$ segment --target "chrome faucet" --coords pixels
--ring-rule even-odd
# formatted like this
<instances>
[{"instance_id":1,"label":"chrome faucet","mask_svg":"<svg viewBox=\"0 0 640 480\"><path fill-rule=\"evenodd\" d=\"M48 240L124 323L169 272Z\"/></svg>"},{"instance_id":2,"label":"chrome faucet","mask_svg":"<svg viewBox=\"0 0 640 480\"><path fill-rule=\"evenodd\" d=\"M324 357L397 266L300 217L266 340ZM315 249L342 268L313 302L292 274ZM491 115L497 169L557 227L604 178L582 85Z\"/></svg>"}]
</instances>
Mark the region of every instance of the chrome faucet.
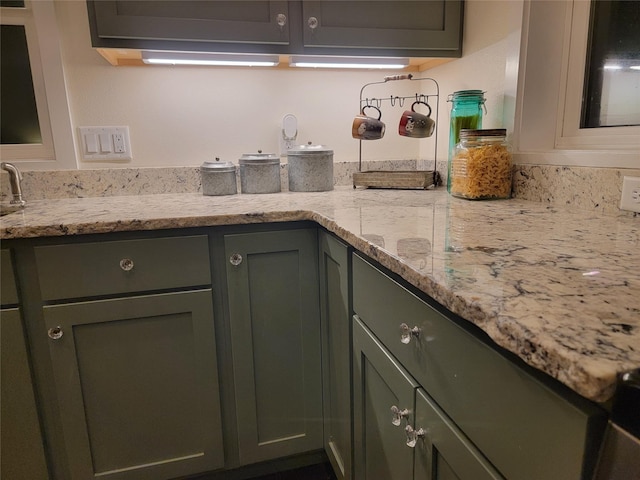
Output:
<instances>
[{"instance_id":1,"label":"chrome faucet","mask_svg":"<svg viewBox=\"0 0 640 480\"><path fill-rule=\"evenodd\" d=\"M22 197L22 191L21 187L22 175L18 168L15 165L5 162L0 163L0 168L8 172L9 176L10 185L11 191L13 198L10 202L10 204L15 205L22 207L26 206L26 201Z\"/></svg>"}]
</instances>

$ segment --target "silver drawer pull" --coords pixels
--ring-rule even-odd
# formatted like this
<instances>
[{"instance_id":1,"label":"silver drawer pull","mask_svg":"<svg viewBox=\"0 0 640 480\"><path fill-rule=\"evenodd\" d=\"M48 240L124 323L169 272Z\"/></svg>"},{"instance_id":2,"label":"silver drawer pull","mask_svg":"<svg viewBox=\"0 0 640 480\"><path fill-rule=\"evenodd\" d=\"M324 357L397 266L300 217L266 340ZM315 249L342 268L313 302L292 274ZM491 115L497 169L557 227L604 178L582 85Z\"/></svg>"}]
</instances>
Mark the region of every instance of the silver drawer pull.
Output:
<instances>
[{"instance_id":1,"label":"silver drawer pull","mask_svg":"<svg viewBox=\"0 0 640 480\"><path fill-rule=\"evenodd\" d=\"M119 264L121 269L126 272L131 271L134 267L134 261L128 258L123 258L125 259L120 260Z\"/></svg>"},{"instance_id":2,"label":"silver drawer pull","mask_svg":"<svg viewBox=\"0 0 640 480\"><path fill-rule=\"evenodd\" d=\"M310 29L315 30L319 25L319 21L316 17L312 16L310 18L309 16L307 23Z\"/></svg>"},{"instance_id":3,"label":"silver drawer pull","mask_svg":"<svg viewBox=\"0 0 640 480\"><path fill-rule=\"evenodd\" d=\"M404 409L400 410L397 406L393 405L391 408L392 416L392 423L394 426L398 426L402 423L402 418L407 418L409 414L410 413L408 409Z\"/></svg>"},{"instance_id":4,"label":"silver drawer pull","mask_svg":"<svg viewBox=\"0 0 640 480\"><path fill-rule=\"evenodd\" d=\"M420 330L419 327L415 326L411 328L405 323L400 324L401 334L401 342L404 344L409 344L412 338L412 337L419 338L420 334Z\"/></svg>"},{"instance_id":5,"label":"silver drawer pull","mask_svg":"<svg viewBox=\"0 0 640 480\"><path fill-rule=\"evenodd\" d=\"M229 260L232 265L237 266L241 263L243 259L241 254L237 253L235 253L231 255Z\"/></svg>"},{"instance_id":6,"label":"silver drawer pull","mask_svg":"<svg viewBox=\"0 0 640 480\"><path fill-rule=\"evenodd\" d=\"M405 426L405 430L407 437L406 445L411 448L415 448L418 438L422 438L426 436L427 432L422 428L417 429L419 430L415 430L409 425Z\"/></svg>"},{"instance_id":7,"label":"silver drawer pull","mask_svg":"<svg viewBox=\"0 0 640 480\"><path fill-rule=\"evenodd\" d=\"M279 27L282 27L286 25L287 21L287 17L285 14L281 13L279 13L276 17L276 22Z\"/></svg>"},{"instance_id":8,"label":"silver drawer pull","mask_svg":"<svg viewBox=\"0 0 640 480\"><path fill-rule=\"evenodd\" d=\"M58 340L63 337L63 330L61 326L57 326L48 329L48 337L54 340Z\"/></svg>"}]
</instances>

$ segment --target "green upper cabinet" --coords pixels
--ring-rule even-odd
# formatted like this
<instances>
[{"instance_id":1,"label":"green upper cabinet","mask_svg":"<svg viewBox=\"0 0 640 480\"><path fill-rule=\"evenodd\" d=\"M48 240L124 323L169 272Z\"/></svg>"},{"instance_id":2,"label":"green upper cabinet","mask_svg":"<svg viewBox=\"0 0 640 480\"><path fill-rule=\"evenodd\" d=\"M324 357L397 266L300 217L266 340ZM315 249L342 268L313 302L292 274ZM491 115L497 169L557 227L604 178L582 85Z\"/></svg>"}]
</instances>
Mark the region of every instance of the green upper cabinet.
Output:
<instances>
[{"instance_id":1,"label":"green upper cabinet","mask_svg":"<svg viewBox=\"0 0 640 480\"><path fill-rule=\"evenodd\" d=\"M305 53L359 55L401 56L416 57L460 57L462 44L463 2L454 0L410 1L394 1L303 1L303 37Z\"/></svg>"},{"instance_id":2,"label":"green upper cabinet","mask_svg":"<svg viewBox=\"0 0 640 480\"><path fill-rule=\"evenodd\" d=\"M234 234L224 236L228 298L237 418L238 444L240 464L244 465L314 450L322 448L322 395L320 327L318 293L317 228Z\"/></svg>"},{"instance_id":3,"label":"green upper cabinet","mask_svg":"<svg viewBox=\"0 0 640 480\"><path fill-rule=\"evenodd\" d=\"M290 43L290 17L288 1L162 1L100 0L88 2L93 47L112 47L182 50L227 51L245 52L250 51L279 52Z\"/></svg>"},{"instance_id":4,"label":"green upper cabinet","mask_svg":"<svg viewBox=\"0 0 640 480\"><path fill-rule=\"evenodd\" d=\"M463 0L373 1L164 1L87 0L93 47L164 50L251 53L439 57L460 57L462 45Z\"/></svg>"}]
</instances>

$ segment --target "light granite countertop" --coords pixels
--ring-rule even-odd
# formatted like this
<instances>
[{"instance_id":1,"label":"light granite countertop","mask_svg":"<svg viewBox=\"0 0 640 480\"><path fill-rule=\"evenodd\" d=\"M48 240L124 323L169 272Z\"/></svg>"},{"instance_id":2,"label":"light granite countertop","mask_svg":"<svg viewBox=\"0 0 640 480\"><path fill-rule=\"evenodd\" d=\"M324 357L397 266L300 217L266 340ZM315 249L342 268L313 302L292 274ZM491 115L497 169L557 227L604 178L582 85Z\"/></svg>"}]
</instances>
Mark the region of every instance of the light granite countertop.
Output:
<instances>
[{"instance_id":1,"label":"light granite countertop","mask_svg":"<svg viewBox=\"0 0 640 480\"><path fill-rule=\"evenodd\" d=\"M618 373L640 367L640 218L612 216L553 207L540 203L518 200L475 202L452 198L443 190L371 190L340 187L329 193L290 193L210 197L194 194L148 195L31 201L23 211L0 218L0 239L71 235L123 231L306 220L315 221L397 274L452 311L483 329L495 342L521 357L526 363L549 374L588 399L603 403L613 397Z\"/></svg>"}]
</instances>

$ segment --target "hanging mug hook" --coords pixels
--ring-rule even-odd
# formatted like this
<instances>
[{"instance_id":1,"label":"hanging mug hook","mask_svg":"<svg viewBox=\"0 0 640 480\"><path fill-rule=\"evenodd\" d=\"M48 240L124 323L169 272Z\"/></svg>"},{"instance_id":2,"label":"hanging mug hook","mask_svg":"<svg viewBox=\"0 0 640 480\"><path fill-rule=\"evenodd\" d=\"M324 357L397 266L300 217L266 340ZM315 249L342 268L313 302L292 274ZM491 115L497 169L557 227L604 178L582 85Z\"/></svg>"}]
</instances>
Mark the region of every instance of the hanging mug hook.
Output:
<instances>
[{"instance_id":1,"label":"hanging mug hook","mask_svg":"<svg viewBox=\"0 0 640 480\"><path fill-rule=\"evenodd\" d=\"M377 120L380 120L382 115L381 111L379 107L374 105L366 105L362 108L361 112L364 116L366 114L364 113L367 108L371 108L375 109L378 113L378 117Z\"/></svg>"}]
</instances>

